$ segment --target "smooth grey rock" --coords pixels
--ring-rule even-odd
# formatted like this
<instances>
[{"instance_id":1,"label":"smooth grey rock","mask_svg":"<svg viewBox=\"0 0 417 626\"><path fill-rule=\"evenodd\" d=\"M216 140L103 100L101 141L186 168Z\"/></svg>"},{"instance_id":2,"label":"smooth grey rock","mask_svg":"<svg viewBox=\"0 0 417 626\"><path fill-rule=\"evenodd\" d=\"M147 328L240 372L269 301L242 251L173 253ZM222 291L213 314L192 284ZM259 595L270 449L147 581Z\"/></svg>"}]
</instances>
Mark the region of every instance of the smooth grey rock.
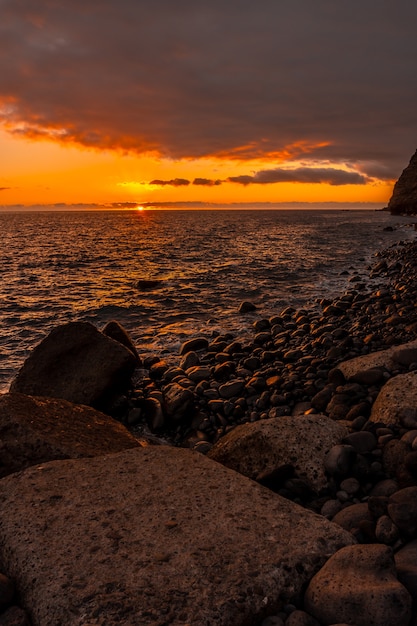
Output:
<instances>
[{"instance_id":1,"label":"smooth grey rock","mask_svg":"<svg viewBox=\"0 0 417 626\"><path fill-rule=\"evenodd\" d=\"M2 505L2 523L0 527L0 559L7 573L16 583L18 591L36 626L85 626L136 626L140 624L215 624L219 626L242 626L256 621L260 616L277 613L283 604L298 601L306 584L328 557L341 547L352 544L351 536L331 522L286 500L248 479L190 450L160 446L134 449L117 454L94 458L51 462L7 477L0 481L0 501Z\"/></svg>"},{"instance_id":2,"label":"smooth grey rock","mask_svg":"<svg viewBox=\"0 0 417 626\"><path fill-rule=\"evenodd\" d=\"M30 466L53 460L97 456L116 452L146 444L132 436L124 426L112 418L90 407L70 403L64 400L52 398L31 397L16 393L0 395L0 431L1 451L0 478L14 472L22 470Z\"/></svg>"},{"instance_id":3,"label":"smooth grey rock","mask_svg":"<svg viewBox=\"0 0 417 626\"><path fill-rule=\"evenodd\" d=\"M313 490L318 492L327 485L327 478L324 471L323 460L328 450L347 433L347 428L322 415L300 415L298 416L285 416L278 419L272 418L253 423L244 424L235 428L214 445L208 456L213 459L253 479L257 478L260 474L271 473L283 466L292 466L297 477L304 479Z\"/></svg>"},{"instance_id":4,"label":"smooth grey rock","mask_svg":"<svg viewBox=\"0 0 417 626\"><path fill-rule=\"evenodd\" d=\"M305 609L324 624L330 624L344 622L361 626L391 626L408 625L411 618L412 599L409 593L396 577L392 549L378 544L348 546L342 549L330 558L322 569L312 578L305 595Z\"/></svg>"},{"instance_id":5,"label":"smooth grey rock","mask_svg":"<svg viewBox=\"0 0 417 626\"><path fill-rule=\"evenodd\" d=\"M104 410L109 397L128 386L132 374L137 364L136 358L130 350L117 341L106 336L88 322L71 322L54 329L31 353L11 385L10 391L29 395L62 398L74 403L87 405Z\"/></svg>"}]
</instances>

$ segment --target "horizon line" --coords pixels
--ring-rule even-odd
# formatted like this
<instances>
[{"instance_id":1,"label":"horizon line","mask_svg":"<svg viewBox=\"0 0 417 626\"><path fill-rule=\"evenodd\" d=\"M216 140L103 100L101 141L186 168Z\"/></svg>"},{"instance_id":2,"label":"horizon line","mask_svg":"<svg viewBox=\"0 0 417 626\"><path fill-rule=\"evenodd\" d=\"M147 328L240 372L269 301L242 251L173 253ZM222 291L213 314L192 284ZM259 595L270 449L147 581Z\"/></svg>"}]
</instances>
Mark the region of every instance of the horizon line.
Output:
<instances>
[{"instance_id":1,"label":"horizon line","mask_svg":"<svg viewBox=\"0 0 417 626\"><path fill-rule=\"evenodd\" d=\"M356 202L348 201L344 202L336 201L312 202L300 201L278 202L240 202L214 203L199 201L153 202L123 202L99 203L71 203L61 202L57 203L23 204L6 204L0 205L0 211L37 211L90 210L112 211L119 210L136 210L141 209L152 210L238 210L263 209L267 210L282 209L296 209L321 208L325 209L338 208L356 208L382 209L387 208L384 202Z\"/></svg>"}]
</instances>

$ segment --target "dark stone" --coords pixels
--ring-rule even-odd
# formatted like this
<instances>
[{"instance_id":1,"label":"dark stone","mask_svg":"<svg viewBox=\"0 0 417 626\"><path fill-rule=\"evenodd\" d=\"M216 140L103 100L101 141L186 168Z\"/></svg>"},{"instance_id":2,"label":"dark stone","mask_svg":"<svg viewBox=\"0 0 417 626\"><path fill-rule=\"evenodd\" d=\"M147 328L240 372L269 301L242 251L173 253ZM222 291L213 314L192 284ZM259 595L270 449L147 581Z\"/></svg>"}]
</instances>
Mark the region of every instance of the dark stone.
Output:
<instances>
[{"instance_id":1,"label":"dark stone","mask_svg":"<svg viewBox=\"0 0 417 626\"><path fill-rule=\"evenodd\" d=\"M131 376L137 364L137 360L130 350L120 343L104 335L88 322L72 322L56 328L35 348L25 362L11 386L9 390L29 395L62 398L77 404L85 404L104 410L110 397L128 387Z\"/></svg>"},{"instance_id":2,"label":"dark stone","mask_svg":"<svg viewBox=\"0 0 417 626\"><path fill-rule=\"evenodd\" d=\"M242 302L239 308L239 313L244 314L246 313L255 311L257 308L253 303L248 301L243 301L245 302Z\"/></svg>"},{"instance_id":3,"label":"dark stone","mask_svg":"<svg viewBox=\"0 0 417 626\"><path fill-rule=\"evenodd\" d=\"M180 355L184 355L188 352L192 351L205 350L208 348L209 343L207 339L202 337L191 339L182 344L180 348Z\"/></svg>"},{"instance_id":4,"label":"dark stone","mask_svg":"<svg viewBox=\"0 0 417 626\"><path fill-rule=\"evenodd\" d=\"M375 448L377 444L377 440L375 436L371 432L367 431L361 431L357 432L351 433L343 439L343 443L350 445L355 449L357 453L362 454L370 453Z\"/></svg>"},{"instance_id":5,"label":"dark stone","mask_svg":"<svg viewBox=\"0 0 417 626\"><path fill-rule=\"evenodd\" d=\"M416 535L417 527L417 486L414 486L402 489L390 496L387 510L390 517L396 526L408 537L413 537Z\"/></svg>"},{"instance_id":6,"label":"dark stone","mask_svg":"<svg viewBox=\"0 0 417 626\"><path fill-rule=\"evenodd\" d=\"M141 360L134 344L132 340L127 332L123 327L123 326L116 321L109 321L102 330L103 334L120 343L130 350L135 357L138 365L141 365Z\"/></svg>"}]
</instances>

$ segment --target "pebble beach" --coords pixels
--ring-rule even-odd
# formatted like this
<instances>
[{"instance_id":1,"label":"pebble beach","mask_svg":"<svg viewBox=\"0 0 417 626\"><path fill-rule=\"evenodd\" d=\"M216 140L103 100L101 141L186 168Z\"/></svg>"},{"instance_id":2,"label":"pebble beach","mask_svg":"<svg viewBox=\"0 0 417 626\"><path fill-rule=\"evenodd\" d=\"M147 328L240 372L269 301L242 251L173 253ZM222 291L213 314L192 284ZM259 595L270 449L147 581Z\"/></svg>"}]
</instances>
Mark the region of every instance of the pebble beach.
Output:
<instances>
[{"instance_id":1,"label":"pebble beach","mask_svg":"<svg viewBox=\"0 0 417 626\"><path fill-rule=\"evenodd\" d=\"M415 560L417 533L417 383L417 278L417 242L407 240L378 253L369 267L369 282L348 270L346 291L332 300L321 300L308 310L287 307L267 319L258 318L249 303L241 303L241 315L254 315L252 340L229 334L194 338L182 345L175 365L155 355L140 359L140 346L136 345L138 357L131 384L109 397L99 409L125 427L131 435L155 448L186 449L240 473L270 492L340 528L351 538L301 584L302 591L262 611L258 608L235 623L262 626L315 626L346 623L351 626L417 623L413 607L417 594ZM16 603L17 594L10 592L2 623L20 625L31 623L27 602ZM88 621L95 624L125 623L162 624L189 623L176 617L157 617L136 621ZM10 391L23 394L28 380L18 375ZM221 624L225 621L199 615L192 624ZM10 580L5 565L3 589L19 588L19 581ZM352 605L362 606L363 587L369 584L366 615ZM117 336L117 327L103 332L127 345L129 338ZM334 580L334 588L328 590L320 577ZM18 616L14 621L7 621L7 614ZM345 574L348 562L352 580ZM33 624L47 624L35 618Z\"/></svg>"}]
</instances>

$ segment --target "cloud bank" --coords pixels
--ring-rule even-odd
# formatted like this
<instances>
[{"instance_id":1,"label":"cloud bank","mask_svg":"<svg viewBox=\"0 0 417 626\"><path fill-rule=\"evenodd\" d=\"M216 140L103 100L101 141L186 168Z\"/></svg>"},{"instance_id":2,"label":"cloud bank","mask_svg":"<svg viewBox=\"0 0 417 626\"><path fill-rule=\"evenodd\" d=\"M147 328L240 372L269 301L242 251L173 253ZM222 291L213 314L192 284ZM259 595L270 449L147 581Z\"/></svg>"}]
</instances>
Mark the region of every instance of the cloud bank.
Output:
<instances>
[{"instance_id":1,"label":"cloud bank","mask_svg":"<svg viewBox=\"0 0 417 626\"><path fill-rule=\"evenodd\" d=\"M417 118L416 114L417 4L414 0L350 0L349 4L327 0L295 0L291 2L235 0L141 0L36 0L2 0L0 28L0 121L15 135L78 143L88 147L157 154L174 159L220 156L239 160L264 158L277 163L294 159L349 164L358 174L322 171L299 168L293 171L302 178L328 177L331 184L362 184L362 177L396 178L417 146ZM277 168L254 174L250 183L278 182L293 174ZM209 180L196 179L193 184L211 185Z\"/></svg>"}]
</instances>

